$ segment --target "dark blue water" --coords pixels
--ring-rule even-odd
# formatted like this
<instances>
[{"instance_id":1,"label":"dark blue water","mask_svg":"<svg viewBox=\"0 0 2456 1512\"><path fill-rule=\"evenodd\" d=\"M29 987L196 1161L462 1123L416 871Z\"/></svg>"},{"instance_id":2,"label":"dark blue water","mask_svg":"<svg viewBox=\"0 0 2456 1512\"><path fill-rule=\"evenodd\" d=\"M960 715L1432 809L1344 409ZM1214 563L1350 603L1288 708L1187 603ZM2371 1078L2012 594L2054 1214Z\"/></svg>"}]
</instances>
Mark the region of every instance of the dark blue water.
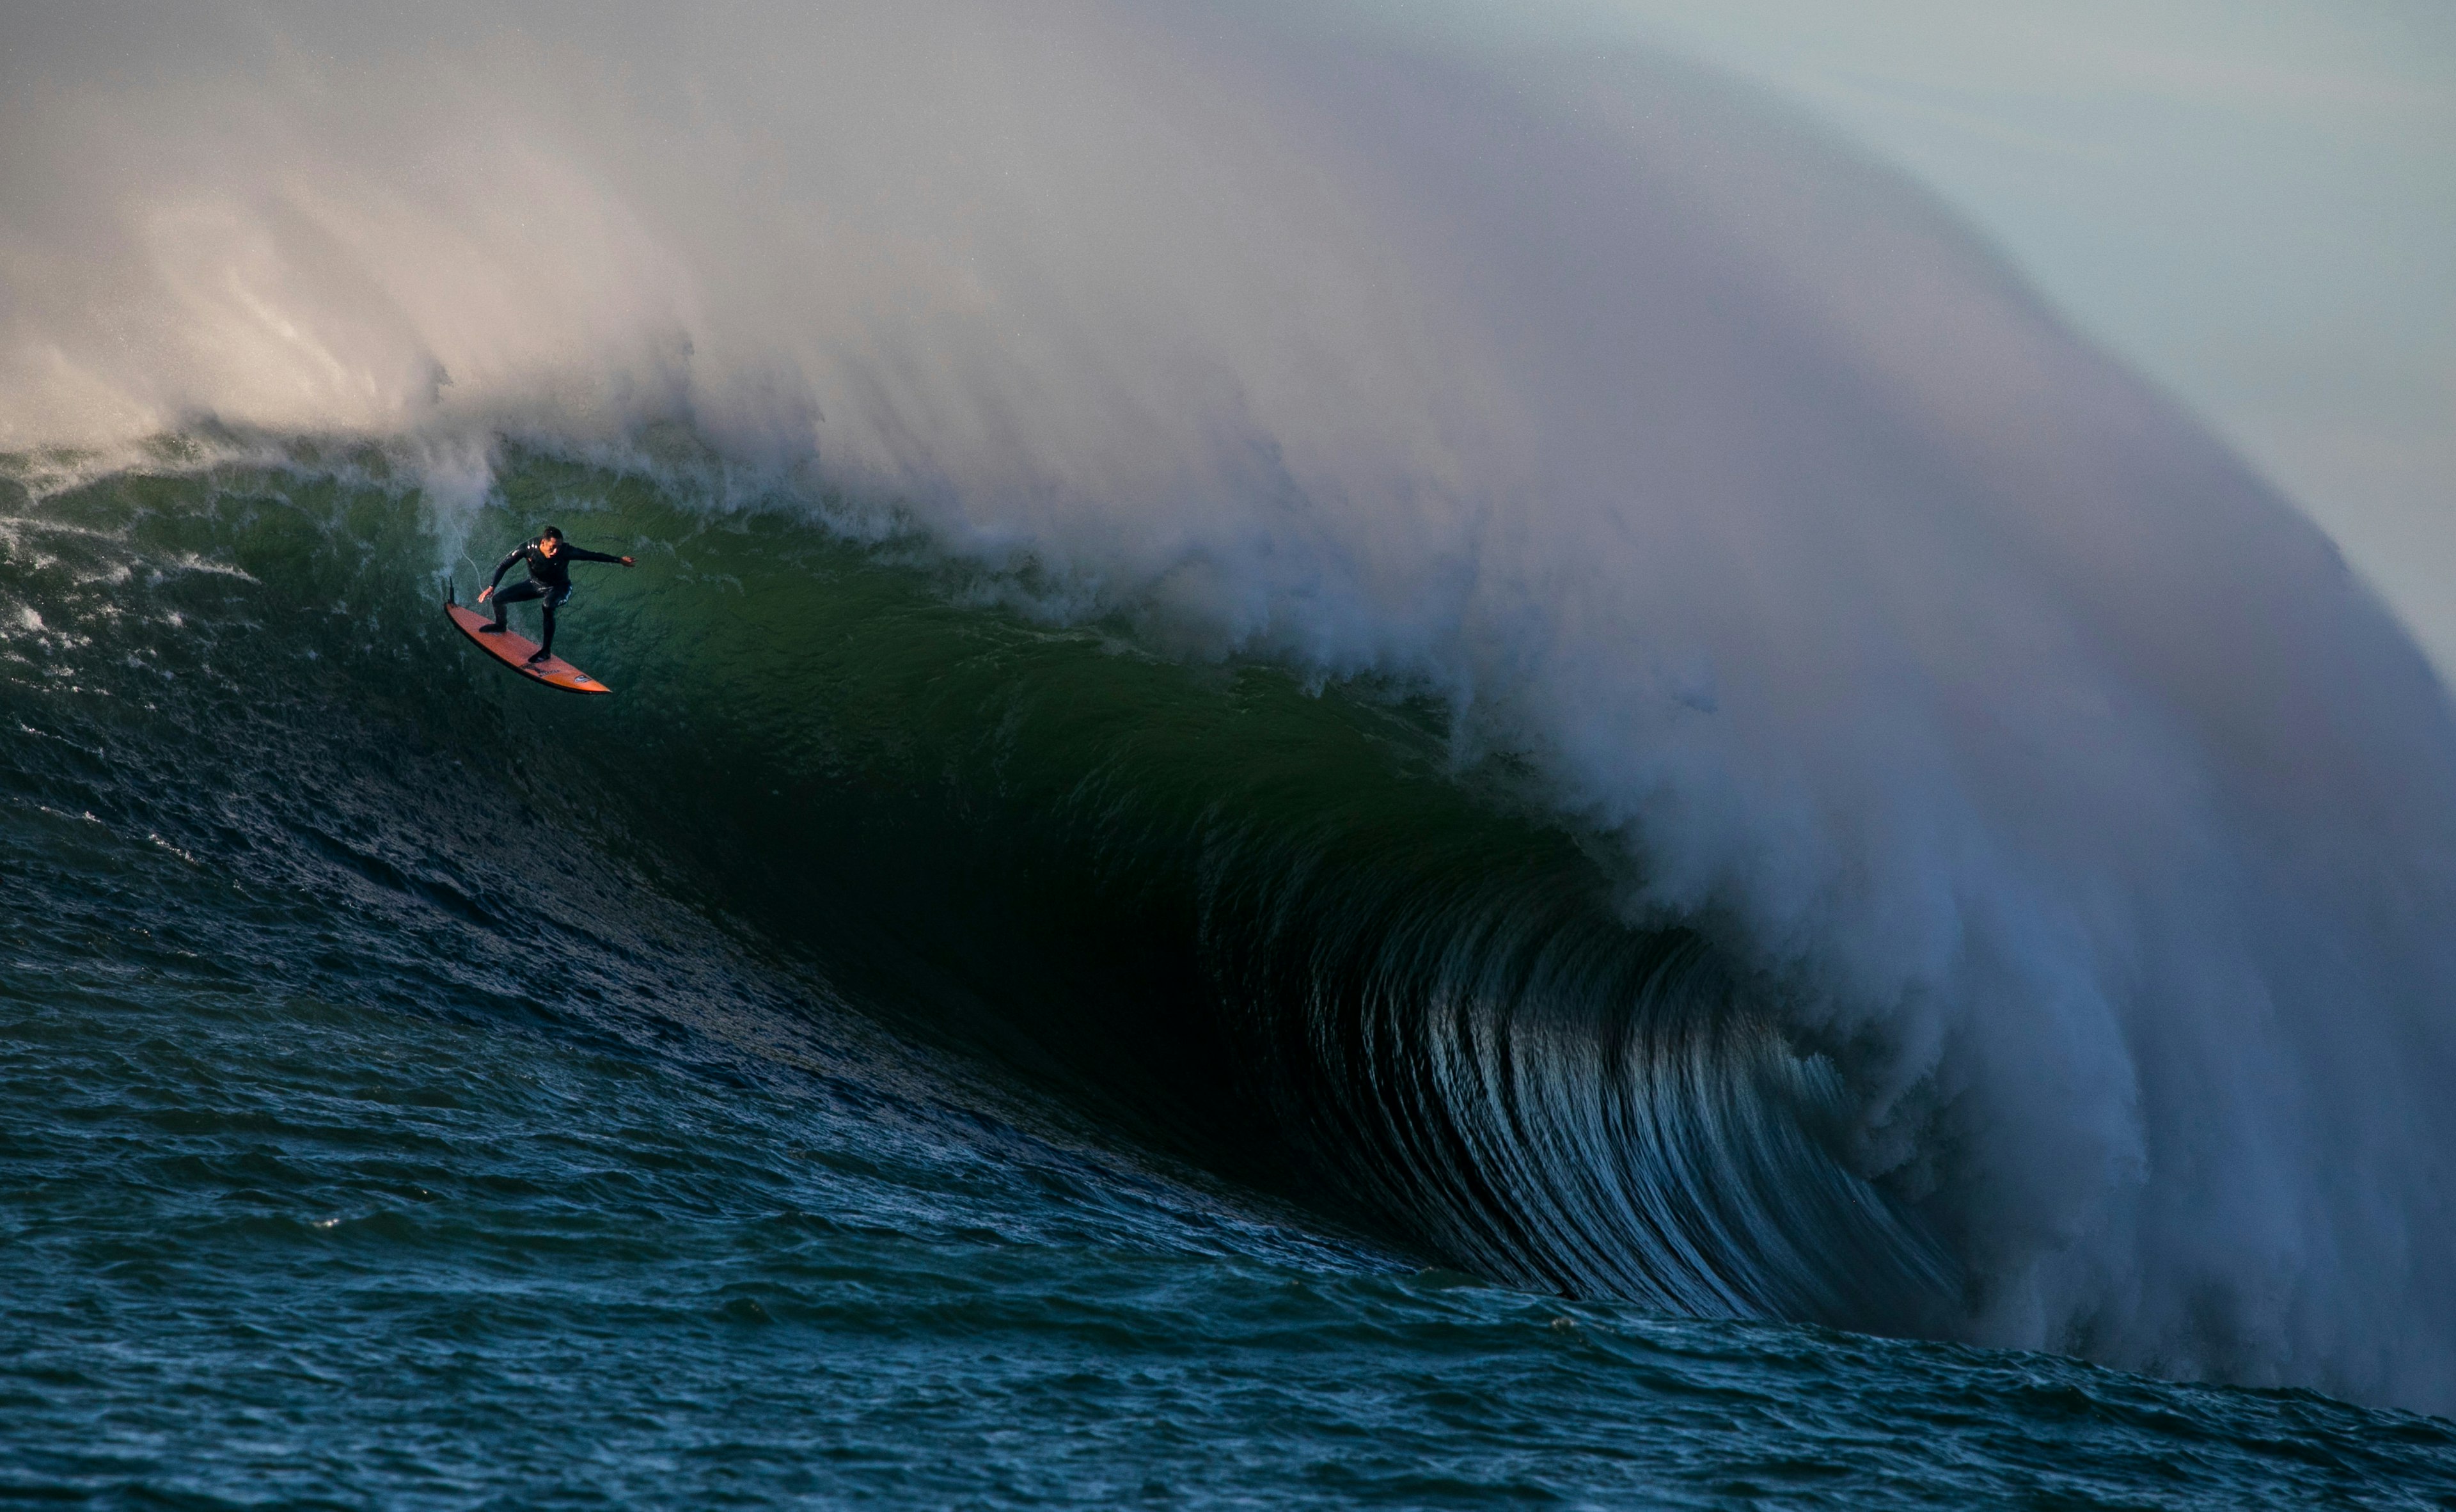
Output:
<instances>
[{"instance_id":1,"label":"dark blue water","mask_svg":"<svg viewBox=\"0 0 2456 1512\"><path fill-rule=\"evenodd\" d=\"M1047 628L989 609L908 546L853 548L784 513L707 514L664 486L525 459L476 534L507 541L545 502L588 544L638 550L639 572L585 580L561 647L622 692L583 702L520 684L459 643L430 602L438 548L420 500L368 457L282 468L111 477L0 514L0 1490L22 1500L114 1506L985 1505L2456 1506L2456 1426L2313 1394L2194 1384L1904 1338L1956 1276L1918 1212L1843 1171L1817 1134L1831 1071L1771 1036L1700 939L1621 923L1584 847L1513 800L1508 772L1457 767L1435 718L1370 688L1313 696L1267 667L1183 668L1112 627Z\"/></svg>"}]
</instances>

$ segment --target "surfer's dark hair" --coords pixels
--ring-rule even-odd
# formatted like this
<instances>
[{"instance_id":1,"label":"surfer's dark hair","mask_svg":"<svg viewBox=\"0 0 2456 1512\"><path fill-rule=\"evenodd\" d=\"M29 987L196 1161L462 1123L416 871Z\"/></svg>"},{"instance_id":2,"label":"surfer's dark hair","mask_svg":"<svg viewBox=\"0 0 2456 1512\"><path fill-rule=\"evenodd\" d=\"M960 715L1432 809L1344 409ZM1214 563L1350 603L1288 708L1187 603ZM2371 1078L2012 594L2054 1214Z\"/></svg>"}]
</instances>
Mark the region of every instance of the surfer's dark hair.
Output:
<instances>
[{"instance_id":1,"label":"surfer's dark hair","mask_svg":"<svg viewBox=\"0 0 2456 1512\"><path fill-rule=\"evenodd\" d=\"M542 539L546 538L554 539L559 541L563 539L563 533L556 526L548 525L543 530Z\"/></svg>"}]
</instances>

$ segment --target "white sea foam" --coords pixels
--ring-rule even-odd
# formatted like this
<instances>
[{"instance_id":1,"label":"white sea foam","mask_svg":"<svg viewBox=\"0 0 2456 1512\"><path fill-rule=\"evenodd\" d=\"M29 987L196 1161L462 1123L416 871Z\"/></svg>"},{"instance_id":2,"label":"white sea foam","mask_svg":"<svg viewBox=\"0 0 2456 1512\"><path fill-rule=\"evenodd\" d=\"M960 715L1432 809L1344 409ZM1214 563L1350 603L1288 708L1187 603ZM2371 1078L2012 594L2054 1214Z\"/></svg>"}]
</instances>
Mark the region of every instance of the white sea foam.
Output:
<instances>
[{"instance_id":1,"label":"white sea foam","mask_svg":"<svg viewBox=\"0 0 2456 1512\"><path fill-rule=\"evenodd\" d=\"M484 495L499 435L613 445L646 421L683 419L730 459L897 501L953 550L1037 559L1079 603L1140 605L1191 650L1260 649L1321 673L1395 672L1455 698L1467 737L1527 752L1569 808L1628 842L1632 909L1699 918L1756 961L1802 1032L1835 1049L1860 1090L1862 1160L1941 1216L1977 1278L1967 1333L2162 1369L2456 1405L2456 731L2425 664L2319 533L2169 404L2076 341L1918 194L1714 85L1641 57L1432 36L1391 18L927 4L663 14L596 7L372 22L259 8L239 20L83 10L0 20L0 446L112 448L181 425L384 436L429 469L448 518Z\"/></svg>"}]
</instances>

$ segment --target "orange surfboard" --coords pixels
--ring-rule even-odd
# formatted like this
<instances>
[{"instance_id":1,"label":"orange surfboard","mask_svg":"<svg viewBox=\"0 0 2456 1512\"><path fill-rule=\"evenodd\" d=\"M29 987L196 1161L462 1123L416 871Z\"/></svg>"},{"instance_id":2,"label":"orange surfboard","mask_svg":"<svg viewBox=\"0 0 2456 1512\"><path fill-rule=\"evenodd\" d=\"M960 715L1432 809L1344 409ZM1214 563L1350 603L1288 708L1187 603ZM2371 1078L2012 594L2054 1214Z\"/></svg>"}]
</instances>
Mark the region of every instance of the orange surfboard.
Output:
<instances>
[{"instance_id":1,"label":"orange surfboard","mask_svg":"<svg viewBox=\"0 0 2456 1512\"><path fill-rule=\"evenodd\" d=\"M491 617L447 600L445 606L448 617L468 638L520 674L552 687L582 694L609 694L613 690L558 656L533 663L526 660L539 649L538 644L508 629L501 634L481 631L481 627L492 624Z\"/></svg>"}]
</instances>

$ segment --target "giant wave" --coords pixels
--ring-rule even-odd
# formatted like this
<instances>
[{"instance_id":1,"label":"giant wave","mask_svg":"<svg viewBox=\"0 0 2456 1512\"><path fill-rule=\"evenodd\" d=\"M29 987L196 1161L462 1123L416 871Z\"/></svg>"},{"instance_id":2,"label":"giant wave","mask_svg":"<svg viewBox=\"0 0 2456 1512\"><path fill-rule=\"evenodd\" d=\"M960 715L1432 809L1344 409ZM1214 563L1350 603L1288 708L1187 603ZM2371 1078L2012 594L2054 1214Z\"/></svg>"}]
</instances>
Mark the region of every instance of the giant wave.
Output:
<instances>
[{"instance_id":1,"label":"giant wave","mask_svg":"<svg viewBox=\"0 0 2456 1512\"><path fill-rule=\"evenodd\" d=\"M661 479L638 540L739 527L744 543L602 616L626 699L621 743L546 746L574 783L625 793L637 837L881 1002L1099 1090L1137 1130L1248 1175L1329 1193L1450 1261L1533 1285L2066 1350L2128 1364L2445 1405L2450 1398L2448 904L2456 898L2456 729L2423 659L2317 531L2173 407L2074 339L1920 196L1759 107L1655 60L1388 19L948 7L736 13L687 31L646 11L538 12L461 44L307 14L194 22L149 56L99 20L31 21L10 56L0 414L31 531L92 494L54 476L128 469L143 439L181 433L224 455L292 437L414 475L418 544L273 581L350 614L423 602L428 574L553 511L610 507L618 478ZM18 656L74 616L14 580ZM212 472L165 508L208 520L235 486ZM540 470L587 462L573 494L535 494ZM236 525L203 554L244 565L256 548Z\"/></svg>"}]
</instances>

